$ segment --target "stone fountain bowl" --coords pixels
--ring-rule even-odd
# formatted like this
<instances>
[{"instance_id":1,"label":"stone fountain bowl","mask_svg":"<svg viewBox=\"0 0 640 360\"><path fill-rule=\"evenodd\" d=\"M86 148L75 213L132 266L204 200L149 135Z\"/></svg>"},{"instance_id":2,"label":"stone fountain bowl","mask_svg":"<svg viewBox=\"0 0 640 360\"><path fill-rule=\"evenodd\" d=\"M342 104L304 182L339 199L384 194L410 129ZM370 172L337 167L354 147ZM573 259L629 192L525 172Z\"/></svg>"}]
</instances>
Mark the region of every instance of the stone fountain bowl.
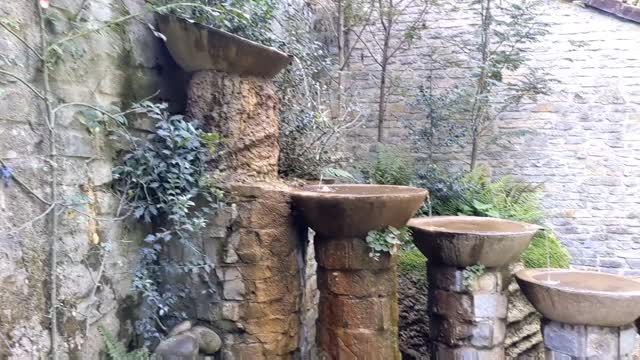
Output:
<instances>
[{"instance_id":1,"label":"stone fountain bowl","mask_svg":"<svg viewBox=\"0 0 640 360\"><path fill-rule=\"evenodd\" d=\"M546 318L567 324L618 327L632 323L640 317L640 282L620 276L598 272L556 269L529 269L516 272L516 279L522 291L531 304Z\"/></svg>"},{"instance_id":2,"label":"stone fountain bowl","mask_svg":"<svg viewBox=\"0 0 640 360\"><path fill-rule=\"evenodd\" d=\"M528 246L534 235L541 227L526 223L487 217L459 216L437 216L411 219L408 224L412 231L415 245L431 262L448 266L463 267L474 265L483 265L487 267L500 267L508 264L517 259Z\"/></svg>"},{"instance_id":3,"label":"stone fountain bowl","mask_svg":"<svg viewBox=\"0 0 640 360\"><path fill-rule=\"evenodd\" d=\"M234 74L271 78L275 76L291 62L288 55L275 49L214 28L191 21L177 16L158 14L157 18L160 31L166 38L166 45L174 60L187 72L193 72L203 70L214 70Z\"/></svg>"},{"instance_id":4,"label":"stone fountain bowl","mask_svg":"<svg viewBox=\"0 0 640 360\"><path fill-rule=\"evenodd\" d=\"M369 185L354 184L350 185L324 185L306 186L292 193L292 198L296 207L301 213L307 224L318 234L330 237L365 237L370 230L380 230L390 226L398 228L406 225L407 221L413 216L423 203L427 194L426 190L412 187L384 185Z\"/></svg>"}]
</instances>

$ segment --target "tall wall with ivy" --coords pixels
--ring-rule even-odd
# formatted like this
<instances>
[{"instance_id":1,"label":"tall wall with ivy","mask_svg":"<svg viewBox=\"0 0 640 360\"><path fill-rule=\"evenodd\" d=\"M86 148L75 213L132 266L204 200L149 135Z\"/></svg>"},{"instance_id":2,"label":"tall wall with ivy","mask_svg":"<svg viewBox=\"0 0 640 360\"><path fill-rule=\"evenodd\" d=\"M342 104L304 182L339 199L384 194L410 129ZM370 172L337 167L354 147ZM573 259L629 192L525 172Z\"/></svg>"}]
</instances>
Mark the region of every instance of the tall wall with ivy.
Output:
<instances>
[{"instance_id":1,"label":"tall wall with ivy","mask_svg":"<svg viewBox=\"0 0 640 360\"><path fill-rule=\"evenodd\" d=\"M50 317L52 284L49 274L52 262L48 245L53 239L57 243L57 342L59 357L72 352L81 358L95 359L103 345L96 328L101 324L110 332L126 338L131 331L131 314L127 313L128 295L130 291L130 270L137 255L137 243L142 233L130 224L114 219L120 201L111 189L113 159L118 145L102 133L89 131L88 122L100 120L100 115L82 106L70 106L57 112L55 127L56 133L57 165L51 160L49 146L51 139L45 120L46 113L43 101L20 80L0 73L0 154L4 173L0 196L0 359L10 355L17 359L45 356L50 350ZM162 44L142 21L130 21L65 43L49 65L52 106L72 102L86 103L111 112L129 107L133 101L146 97L163 88L160 79L169 77L171 66L159 58ZM41 29L35 0L5 0L0 5L0 55L0 70L14 74L35 89L43 89L43 70L39 59L25 44L37 51L41 50ZM106 0L100 1L52 0L46 14L44 29L52 42L72 32L94 28L106 22L143 9L144 0ZM50 206L52 169L55 165L58 180L56 216L58 221L57 237L52 239ZM153 125L140 122L133 126L143 131Z\"/></svg>"},{"instance_id":2,"label":"tall wall with ivy","mask_svg":"<svg viewBox=\"0 0 640 360\"><path fill-rule=\"evenodd\" d=\"M550 1L541 19L549 23L549 34L542 42L531 47L530 57L534 66L549 72L559 82L552 85L552 94L504 113L485 139L479 158L480 163L488 165L496 176L511 175L523 180L546 184L542 202L547 210L548 221L572 255L574 267L589 268L600 266L605 271L640 276L640 198L636 195L640 189L640 136L640 24L624 20L570 2ZM475 28L470 25L477 21L471 14L460 12L439 13L431 11L422 38L392 61L390 76L395 87L390 96L385 127L385 142L404 147L417 157L419 165L428 162L428 147L424 135L429 125L425 110L417 102L419 85L425 85L431 77L438 88L448 88L467 75L469 70L462 67L448 67L428 60L432 53L451 54L459 51L453 46L444 44L441 37L466 29L470 34ZM349 78L358 84L359 93L375 110L377 99L377 66L365 46L360 46L353 52ZM371 158L376 148L377 115L373 109L364 126L354 131L348 149L362 159ZM433 161L447 169L467 168L471 151L468 146L440 144L434 148ZM406 16L400 19L399 24L408 24L419 9L410 9ZM368 38L368 45L375 53L376 41Z\"/></svg>"}]
</instances>

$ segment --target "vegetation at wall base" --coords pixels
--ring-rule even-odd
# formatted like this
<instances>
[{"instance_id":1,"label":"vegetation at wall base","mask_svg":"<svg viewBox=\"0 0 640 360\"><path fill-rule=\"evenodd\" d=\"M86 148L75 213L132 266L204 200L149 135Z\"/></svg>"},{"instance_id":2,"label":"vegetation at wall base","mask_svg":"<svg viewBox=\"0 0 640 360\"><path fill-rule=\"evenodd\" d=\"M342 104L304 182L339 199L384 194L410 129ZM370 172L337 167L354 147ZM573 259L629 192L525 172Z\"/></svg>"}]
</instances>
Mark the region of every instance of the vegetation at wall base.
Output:
<instances>
[{"instance_id":1,"label":"vegetation at wall base","mask_svg":"<svg viewBox=\"0 0 640 360\"><path fill-rule=\"evenodd\" d=\"M415 166L412 158L407 154L397 149L384 145L380 145L375 159L363 167L362 171L367 182L372 184L389 185L400 185L407 186L411 184L415 177Z\"/></svg>"},{"instance_id":2,"label":"vegetation at wall base","mask_svg":"<svg viewBox=\"0 0 640 360\"><path fill-rule=\"evenodd\" d=\"M461 215L494 217L536 224L542 224L544 220L544 215L540 200L541 186L524 183L518 181L510 177L503 177L495 180L490 177L487 168L478 167L472 171L464 173L449 174L435 167L428 167L418 172L417 181L418 185L429 190L433 215ZM566 249L555 236L551 230L545 230L536 234L529 247L522 256L525 266L534 268L547 267L547 260L546 251L548 245L550 253L550 266L558 268L568 268L570 258Z\"/></svg>"}]
</instances>

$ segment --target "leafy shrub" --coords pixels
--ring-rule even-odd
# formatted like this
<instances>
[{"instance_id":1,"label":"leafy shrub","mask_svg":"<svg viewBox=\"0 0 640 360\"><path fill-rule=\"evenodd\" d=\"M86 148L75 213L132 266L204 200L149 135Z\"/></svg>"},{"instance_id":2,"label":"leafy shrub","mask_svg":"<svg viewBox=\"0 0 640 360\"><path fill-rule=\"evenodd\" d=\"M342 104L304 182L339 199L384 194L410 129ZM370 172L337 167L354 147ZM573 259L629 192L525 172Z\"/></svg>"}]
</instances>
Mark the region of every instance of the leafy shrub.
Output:
<instances>
[{"instance_id":1,"label":"leafy shrub","mask_svg":"<svg viewBox=\"0 0 640 360\"><path fill-rule=\"evenodd\" d=\"M400 273L407 274L411 274L422 277L426 276L427 266L426 267L427 258L416 248L415 247L401 252L399 256L398 266Z\"/></svg>"},{"instance_id":2,"label":"leafy shrub","mask_svg":"<svg viewBox=\"0 0 640 360\"><path fill-rule=\"evenodd\" d=\"M385 146L381 146L378 152L376 159L370 163L362 170L368 182L373 184L390 185L410 185L414 179L415 175L415 167L412 159L406 154L398 150Z\"/></svg>"},{"instance_id":3,"label":"leafy shrub","mask_svg":"<svg viewBox=\"0 0 640 360\"><path fill-rule=\"evenodd\" d=\"M113 169L115 190L126 200L128 209L137 220L154 225L162 224L163 228L155 226L152 232L145 237L138 264L133 277L133 289L143 300L143 316L135 323L136 331L144 336L146 347L161 336L156 327L162 318L174 315L174 306L178 298L188 296L192 290L183 288L181 284L163 284L164 273L173 272L200 273L206 276L214 267L206 259L199 263L180 263L167 256L163 256L163 250L169 241L176 242L195 251L204 252L195 240L199 232L207 223L206 214L220 203L222 192L214 186L214 179L209 176L207 164L219 139L218 133L206 133L198 128L197 122L188 122L180 115L172 115L167 112L167 105L144 102L134 108L135 112L156 122L154 133L145 140L131 138L131 148L125 152L120 164ZM206 200L206 206L196 206L197 198Z\"/></svg>"},{"instance_id":4,"label":"leafy shrub","mask_svg":"<svg viewBox=\"0 0 640 360\"><path fill-rule=\"evenodd\" d=\"M274 19L277 6L274 0L195 0L191 2L202 6L195 6L189 5L172 7L164 11L171 14L192 20L196 22L216 28L268 46L276 45L277 41L271 29L271 25ZM176 0L155 0L155 5L169 5L177 2Z\"/></svg>"},{"instance_id":5,"label":"leafy shrub","mask_svg":"<svg viewBox=\"0 0 640 360\"><path fill-rule=\"evenodd\" d=\"M378 261L380 254L385 253L394 254L412 245L411 230L406 226L398 229L394 227L390 226L387 229L379 231L373 230L367 234L366 241L370 249L370 256Z\"/></svg>"},{"instance_id":6,"label":"leafy shrub","mask_svg":"<svg viewBox=\"0 0 640 360\"><path fill-rule=\"evenodd\" d=\"M519 182L510 177L503 177L493 181L485 168L479 167L472 171L462 174L449 175L436 169L428 168L418 172L418 184L426 188L430 191L432 214L437 215L462 215L495 217L537 224L543 224L544 216L539 199L541 186ZM564 247L550 230L538 232L521 258L527 267L547 267L546 247L548 241L551 267L565 268L569 267L569 255Z\"/></svg>"}]
</instances>

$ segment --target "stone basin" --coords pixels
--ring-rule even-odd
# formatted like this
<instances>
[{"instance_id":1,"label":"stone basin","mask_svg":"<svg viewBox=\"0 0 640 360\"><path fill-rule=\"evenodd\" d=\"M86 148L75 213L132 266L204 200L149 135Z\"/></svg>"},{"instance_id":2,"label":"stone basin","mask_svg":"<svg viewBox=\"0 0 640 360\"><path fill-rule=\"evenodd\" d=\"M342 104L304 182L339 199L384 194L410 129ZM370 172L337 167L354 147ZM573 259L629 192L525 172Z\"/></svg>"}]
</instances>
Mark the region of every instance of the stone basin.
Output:
<instances>
[{"instance_id":1,"label":"stone basin","mask_svg":"<svg viewBox=\"0 0 640 360\"><path fill-rule=\"evenodd\" d=\"M290 63L290 59L288 55L271 47L265 46L230 33L188 20L177 16L158 14L157 18L160 31L166 38L166 45L174 60L187 72L193 72L203 70L216 70L226 73L271 78L276 75Z\"/></svg>"},{"instance_id":2,"label":"stone basin","mask_svg":"<svg viewBox=\"0 0 640 360\"><path fill-rule=\"evenodd\" d=\"M577 325L590 325L612 327L618 327L632 323L640 316L640 282L620 276L598 272L556 269L528 269L516 273L517 282L528 300L545 318L563 323Z\"/></svg>"},{"instance_id":3,"label":"stone basin","mask_svg":"<svg viewBox=\"0 0 640 360\"><path fill-rule=\"evenodd\" d=\"M391 226L398 228L404 226L420 207L427 194L427 190L404 186L354 184L350 185L344 185L322 185L306 186L292 193L292 197L297 208L302 214L305 221L316 233L329 237L365 237L369 231L382 229Z\"/></svg>"},{"instance_id":4,"label":"stone basin","mask_svg":"<svg viewBox=\"0 0 640 360\"><path fill-rule=\"evenodd\" d=\"M410 219L408 226L412 229L415 246L434 264L462 267L474 265L483 265L487 267L499 267L509 264L518 258L527 247L535 234L541 227L526 223L487 217L459 216L437 216Z\"/></svg>"}]
</instances>

